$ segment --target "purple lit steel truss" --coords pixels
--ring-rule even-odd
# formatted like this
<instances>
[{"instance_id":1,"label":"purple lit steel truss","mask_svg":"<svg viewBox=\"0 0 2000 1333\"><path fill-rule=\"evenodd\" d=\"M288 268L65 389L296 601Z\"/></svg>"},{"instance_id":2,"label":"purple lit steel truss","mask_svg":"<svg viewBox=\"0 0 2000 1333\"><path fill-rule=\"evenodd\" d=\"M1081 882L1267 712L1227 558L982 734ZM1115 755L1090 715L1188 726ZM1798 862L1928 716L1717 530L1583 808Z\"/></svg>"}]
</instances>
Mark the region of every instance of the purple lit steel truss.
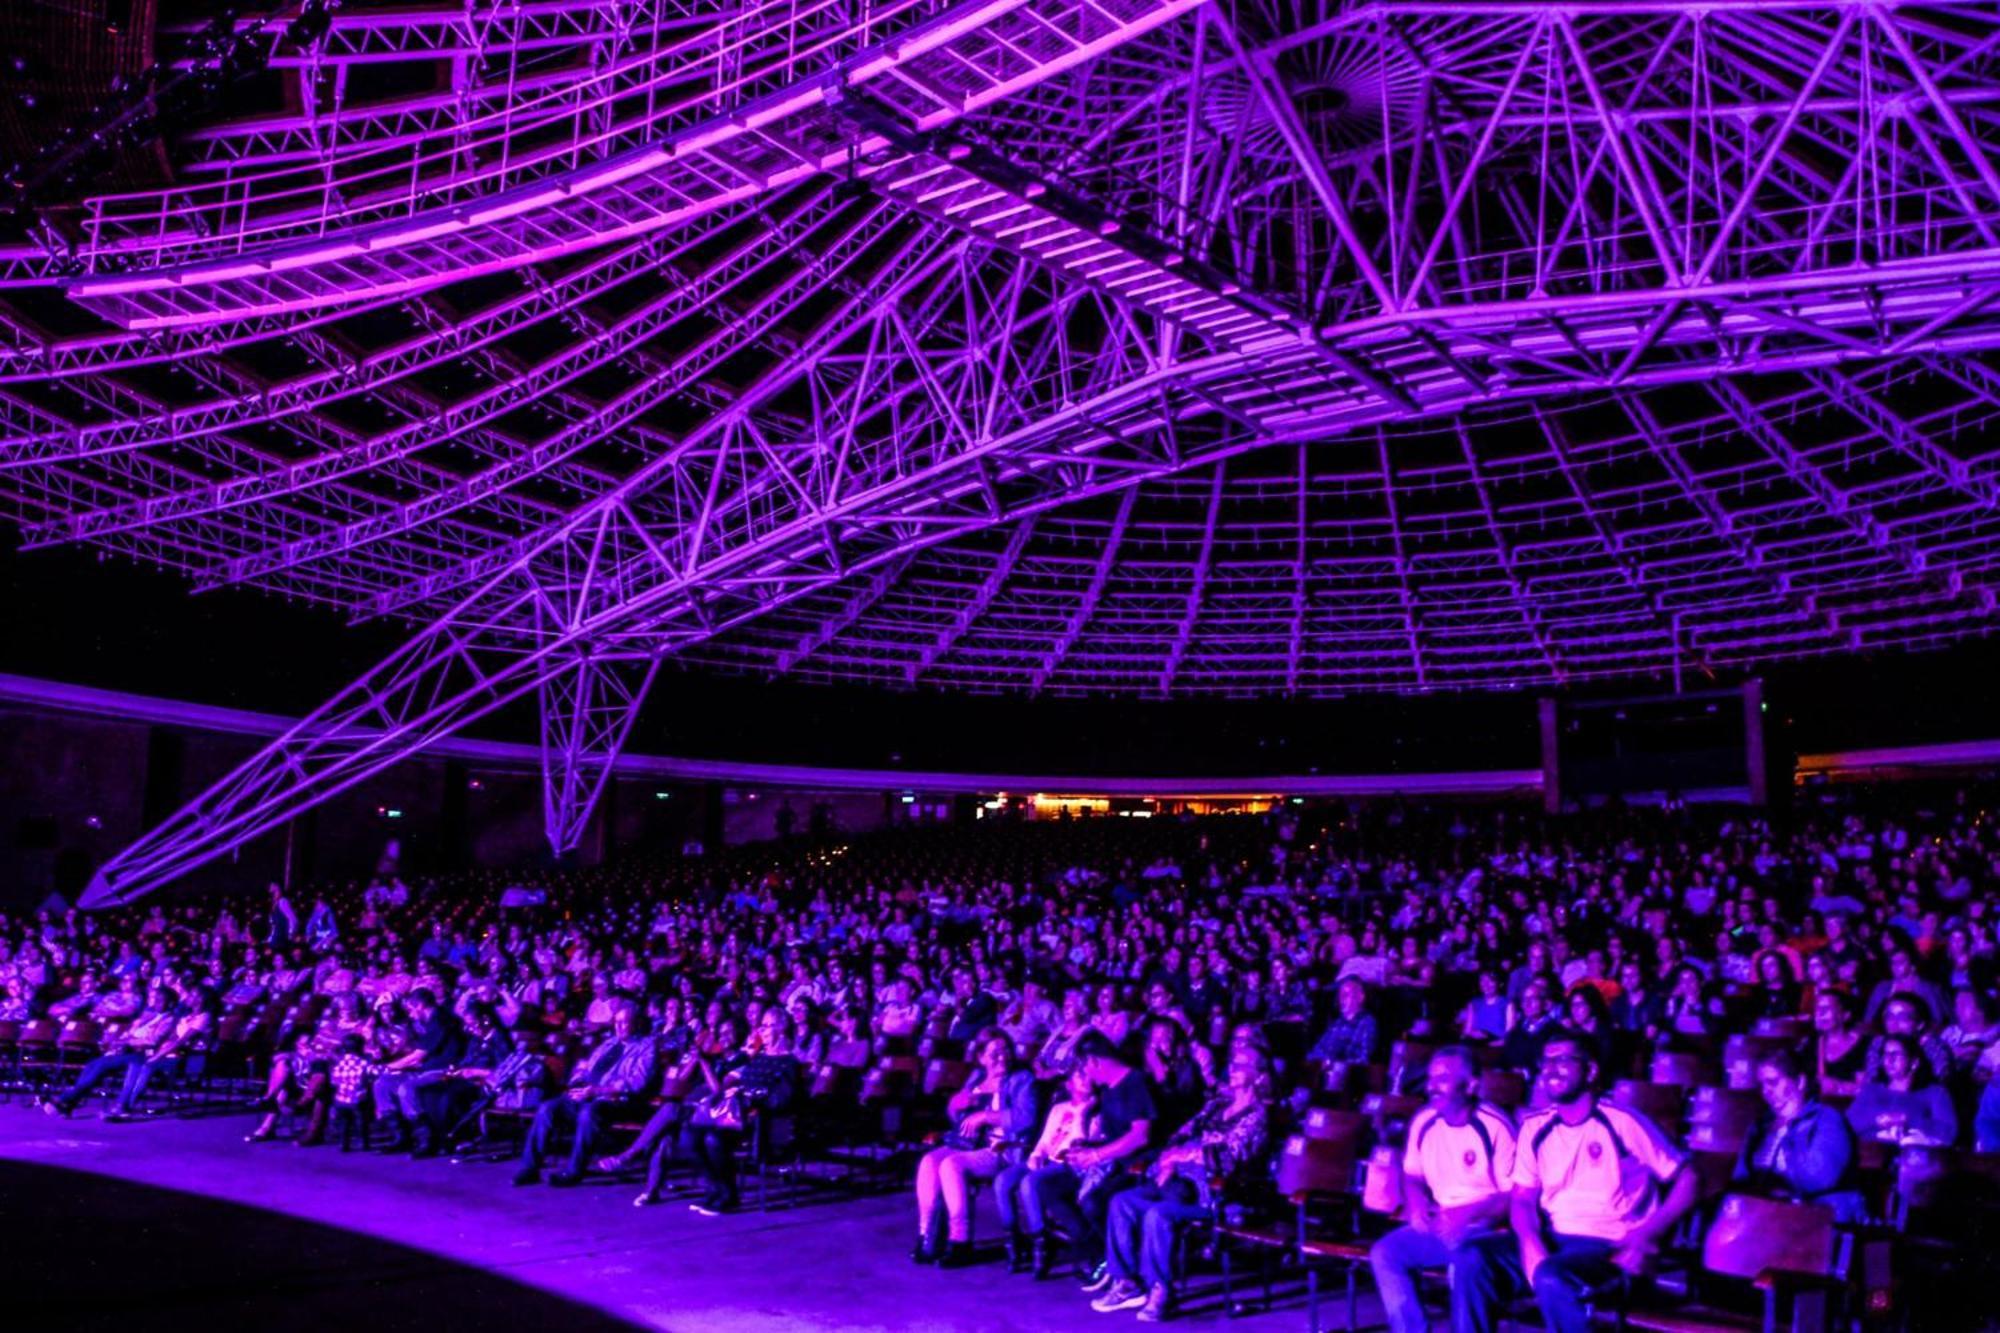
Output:
<instances>
[{"instance_id":1,"label":"purple lit steel truss","mask_svg":"<svg viewBox=\"0 0 2000 1333\"><path fill-rule=\"evenodd\" d=\"M124 901L456 730L530 695L542 709L551 844L571 847L664 658L798 677L1021 691L1298 694L1519 686L1944 640L1994 627L2000 488L1986 427L2000 407L2000 173L2000 5L1819 0L1391 0L1363 4L1170 0L803 0L722 8L663 0L475 0L426 11L348 3L310 51L272 39L269 111L181 133L159 189L85 200L51 220L62 243L0 252L0 494L32 544L80 541L186 571L199 587L251 586L417 627L408 644L103 870L92 900Z\"/></svg>"}]
</instances>

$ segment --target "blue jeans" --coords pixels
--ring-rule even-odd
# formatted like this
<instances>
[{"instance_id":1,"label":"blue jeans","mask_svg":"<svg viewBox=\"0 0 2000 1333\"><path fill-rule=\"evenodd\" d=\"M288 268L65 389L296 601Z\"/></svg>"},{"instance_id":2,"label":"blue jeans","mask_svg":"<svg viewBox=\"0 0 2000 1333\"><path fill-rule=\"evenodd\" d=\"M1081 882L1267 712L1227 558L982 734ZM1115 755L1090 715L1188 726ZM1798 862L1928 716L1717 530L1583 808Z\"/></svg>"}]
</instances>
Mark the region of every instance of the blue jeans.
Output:
<instances>
[{"instance_id":1,"label":"blue jeans","mask_svg":"<svg viewBox=\"0 0 2000 1333\"><path fill-rule=\"evenodd\" d=\"M122 1087L114 1107L117 1112L128 1113L134 1109L144 1094L151 1080L163 1070L173 1077L184 1073L192 1057L191 1055L171 1055L149 1059L127 1067Z\"/></svg>"},{"instance_id":2,"label":"blue jeans","mask_svg":"<svg viewBox=\"0 0 2000 1333\"><path fill-rule=\"evenodd\" d=\"M101 1083L114 1075L127 1076L132 1068L145 1066L149 1058L145 1053L137 1051L124 1051L102 1055L93 1059L83 1067L75 1084L69 1091L56 1099L56 1104L66 1111L73 1110ZM117 1109L124 1109L122 1103Z\"/></svg>"},{"instance_id":3,"label":"blue jeans","mask_svg":"<svg viewBox=\"0 0 2000 1333\"><path fill-rule=\"evenodd\" d=\"M1194 1200L1192 1187L1177 1179L1164 1188L1150 1182L1120 1191L1112 1199L1109 1207L1107 1264L1116 1281L1138 1280L1149 1286L1171 1286L1175 1276L1174 1265L1177 1236L1185 1225L1208 1218L1213 1211Z\"/></svg>"},{"instance_id":4,"label":"blue jeans","mask_svg":"<svg viewBox=\"0 0 2000 1333\"><path fill-rule=\"evenodd\" d=\"M1002 1222L1010 1233L1021 1229L1024 1210L1023 1197L1023 1184L1029 1175L1029 1170L1023 1163L1005 1166L994 1179L994 1196Z\"/></svg>"},{"instance_id":5,"label":"blue jeans","mask_svg":"<svg viewBox=\"0 0 2000 1333\"><path fill-rule=\"evenodd\" d=\"M1620 1271L1611 1259L1616 1246L1599 1238L1555 1234L1548 1237L1549 1255L1535 1274L1532 1288L1547 1333L1590 1333L1587 1297L1593 1289L1615 1277ZM1459 1333L1491 1333L1501 1304L1527 1287L1520 1262L1518 1239L1511 1233L1499 1233L1466 1243L1452 1258L1454 1329Z\"/></svg>"}]
</instances>

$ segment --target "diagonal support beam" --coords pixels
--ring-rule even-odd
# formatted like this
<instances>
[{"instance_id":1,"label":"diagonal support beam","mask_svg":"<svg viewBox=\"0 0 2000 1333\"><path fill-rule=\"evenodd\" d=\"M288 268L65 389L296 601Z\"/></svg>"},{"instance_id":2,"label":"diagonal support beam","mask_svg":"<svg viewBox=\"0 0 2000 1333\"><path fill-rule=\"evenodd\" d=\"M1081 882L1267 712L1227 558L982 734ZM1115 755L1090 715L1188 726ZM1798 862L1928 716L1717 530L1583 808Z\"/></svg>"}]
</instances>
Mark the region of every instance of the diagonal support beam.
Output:
<instances>
[{"instance_id":1,"label":"diagonal support beam","mask_svg":"<svg viewBox=\"0 0 2000 1333\"><path fill-rule=\"evenodd\" d=\"M539 683L544 830L552 852L559 859L577 850L660 667L658 657L629 661L612 660L579 653L572 665L545 676Z\"/></svg>"}]
</instances>

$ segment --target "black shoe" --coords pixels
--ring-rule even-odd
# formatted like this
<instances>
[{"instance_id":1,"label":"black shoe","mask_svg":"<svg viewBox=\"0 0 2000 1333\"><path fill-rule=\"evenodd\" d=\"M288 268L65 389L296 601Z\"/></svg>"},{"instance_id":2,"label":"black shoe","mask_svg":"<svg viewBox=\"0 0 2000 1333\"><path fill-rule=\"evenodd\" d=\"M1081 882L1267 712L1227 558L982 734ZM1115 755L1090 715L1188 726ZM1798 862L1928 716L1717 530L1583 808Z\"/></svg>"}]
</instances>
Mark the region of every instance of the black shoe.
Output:
<instances>
[{"instance_id":1,"label":"black shoe","mask_svg":"<svg viewBox=\"0 0 2000 1333\"><path fill-rule=\"evenodd\" d=\"M920 1232L917 1237L911 1253L912 1262L918 1265L938 1263L939 1255L928 1236Z\"/></svg>"},{"instance_id":2,"label":"black shoe","mask_svg":"<svg viewBox=\"0 0 2000 1333\"><path fill-rule=\"evenodd\" d=\"M1036 1235L1032 1240L1030 1270L1036 1280L1046 1280L1051 1276L1052 1262L1051 1248L1045 1235Z\"/></svg>"},{"instance_id":3,"label":"black shoe","mask_svg":"<svg viewBox=\"0 0 2000 1333\"><path fill-rule=\"evenodd\" d=\"M1032 1260L1028 1247L1020 1237L1009 1235L1004 1243L1007 1271L1011 1274L1019 1274L1029 1270Z\"/></svg>"},{"instance_id":4,"label":"black shoe","mask_svg":"<svg viewBox=\"0 0 2000 1333\"><path fill-rule=\"evenodd\" d=\"M579 1174L568 1171L561 1171L550 1174L547 1182L551 1187L566 1188L578 1185L582 1179Z\"/></svg>"},{"instance_id":5,"label":"black shoe","mask_svg":"<svg viewBox=\"0 0 2000 1333\"><path fill-rule=\"evenodd\" d=\"M541 1175L538 1167L526 1166L519 1169L512 1179L513 1185L519 1187L530 1186L540 1183Z\"/></svg>"},{"instance_id":6,"label":"black shoe","mask_svg":"<svg viewBox=\"0 0 2000 1333\"><path fill-rule=\"evenodd\" d=\"M940 1269L961 1269L973 1265L976 1261L972 1245L967 1241L950 1241L938 1262Z\"/></svg>"}]
</instances>

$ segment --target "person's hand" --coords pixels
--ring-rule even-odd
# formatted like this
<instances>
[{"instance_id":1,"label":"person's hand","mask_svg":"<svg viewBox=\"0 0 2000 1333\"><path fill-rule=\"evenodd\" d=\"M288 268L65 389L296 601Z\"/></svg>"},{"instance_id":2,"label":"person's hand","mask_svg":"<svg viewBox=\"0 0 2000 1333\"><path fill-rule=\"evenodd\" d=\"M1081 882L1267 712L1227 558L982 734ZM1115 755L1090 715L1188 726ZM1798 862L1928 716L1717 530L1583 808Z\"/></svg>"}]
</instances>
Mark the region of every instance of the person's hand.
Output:
<instances>
[{"instance_id":1,"label":"person's hand","mask_svg":"<svg viewBox=\"0 0 2000 1333\"><path fill-rule=\"evenodd\" d=\"M1644 1271L1655 1254L1657 1244L1652 1237L1633 1234L1613 1250L1612 1261L1626 1273L1636 1276Z\"/></svg>"},{"instance_id":2,"label":"person's hand","mask_svg":"<svg viewBox=\"0 0 2000 1333\"><path fill-rule=\"evenodd\" d=\"M1547 1255L1523 1251L1522 1264L1524 1279L1527 1285L1532 1288L1538 1271Z\"/></svg>"},{"instance_id":3,"label":"person's hand","mask_svg":"<svg viewBox=\"0 0 2000 1333\"><path fill-rule=\"evenodd\" d=\"M586 1085L570 1089L567 1094L570 1100L579 1102L588 1100L592 1093L592 1089Z\"/></svg>"},{"instance_id":4,"label":"person's hand","mask_svg":"<svg viewBox=\"0 0 2000 1333\"><path fill-rule=\"evenodd\" d=\"M1456 1208L1440 1208L1432 1220L1432 1233L1449 1248L1455 1248L1471 1230L1471 1218L1465 1210Z\"/></svg>"},{"instance_id":5,"label":"person's hand","mask_svg":"<svg viewBox=\"0 0 2000 1333\"><path fill-rule=\"evenodd\" d=\"M1074 1148L1067 1153L1064 1159L1067 1165L1076 1170L1086 1170L1097 1163L1097 1156L1093 1150L1086 1148Z\"/></svg>"}]
</instances>

